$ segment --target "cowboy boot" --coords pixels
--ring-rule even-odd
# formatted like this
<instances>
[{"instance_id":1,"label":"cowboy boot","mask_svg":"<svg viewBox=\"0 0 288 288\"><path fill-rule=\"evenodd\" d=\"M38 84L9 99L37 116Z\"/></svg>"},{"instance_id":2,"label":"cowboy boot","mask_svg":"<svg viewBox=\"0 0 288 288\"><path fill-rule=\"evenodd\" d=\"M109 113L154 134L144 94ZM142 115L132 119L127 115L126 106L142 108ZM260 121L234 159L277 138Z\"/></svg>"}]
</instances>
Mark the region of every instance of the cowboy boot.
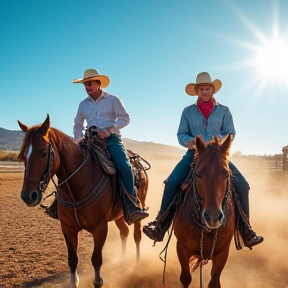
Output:
<instances>
[{"instance_id":1,"label":"cowboy boot","mask_svg":"<svg viewBox=\"0 0 288 288\"><path fill-rule=\"evenodd\" d=\"M136 207L132 209L135 211L131 211L129 208L129 214L130 222L132 223L136 223L134 222L140 221L145 218L149 216L149 214L145 211L143 210L139 207L133 206Z\"/></svg>"},{"instance_id":2,"label":"cowboy boot","mask_svg":"<svg viewBox=\"0 0 288 288\"><path fill-rule=\"evenodd\" d=\"M175 215L175 213L179 204L179 200L181 197L181 193L177 193L177 188L175 188L175 185L172 181L172 185L170 185L169 178L164 181L165 186L162 199L161 204L160 210L155 220L143 226L143 231L148 237L156 242L160 242L163 241L164 236L167 231L171 225Z\"/></svg>"},{"instance_id":3,"label":"cowboy boot","mask_svg":"<svg viewBox=\"0 0 288 288\"><path fill-rule=\"evenodd\" d=\"M252 250L252 247L259 244L263 242L264 238L261 236L257 236L257 235L253 230L250 224L249 219L249 214L245 214L247 222L249 225L250 226L245 225L241 235L243 239L244 245L245 246Z\"/></svg>"},{"instance_id":4,"label":"cowboy boot","mask_svg":"<svg viewBox=\"0 0 288 288\"><path fill-rule=\"evenodd\" d=\"M174 198L167 208L164 209L165 206L161 206L161 208L155 220L151 222L150 222L143 227L143 231L150 239L156 241L154 242L159 242L163 241L164 236L167 231L171 225L175 215L178 206L177 199L177 195L176 194Z\"/></svg>"},{"instance_id":5,"label":"cowboy boot","mask_svg":"<svg viewBox=\"0 0 288 288\"><path fill-rule=\"evenodd\" d=\"M124 214L125 214L129 217L126 217L128 221L127 222L129 225L138 221L140 221L145 218L149 216L149 214L139 206L139 202L140 203L136 195L135 197L135 201L133 201L126 195L123 197L125 198L124 203L127 205L124 205L125 209L123 209Z\"/></svg>"},{"instance_id":6,"label":"cowboy boot","mask_svg":"<svg viewBox=\"0 0 288 288\"><path fill-rule=\"evenodd\" d=\"M246 221L248 225L249 226L245 225L243 230L242 233L242 237L244 242L244 246L248 247L251 250L253 246L260 244L265 239L261 236L257 236L257 235L253 230L250 224L249 218L249 190L247 189L242 189L241 193L237 193L239 198L242 209L245 215Z\"/></svg>"},{"instance_id":7,"label":"cowboy boot","mask_svg":"<svg viewBox=\"0 0 288 288\"><path fill-rule=\"evenodd\" d=\"M159 212L155 220L143 226L143 233L147 235L150 239L156 241L154 242L159 242L163 241L164 236L169 227L168 226L167 230L162 228L163 224L162 225L161 219L162 214L163 213Z\"/></svg>"},{"instance_id":8,"label":"cowboy boot","mask_svg":"<svg viewBox=\"0 0 288 288\"><path fill-rule=\"evenodd\" d=\"M164 236L169 227L169 226L165 228L164 226L163 228L163 224L161 221L158 217L158 215L161 219L161 214L159 213L155 220L151 222L150 222L143 227L143 233L147 235L150 239L156 242L160 242L163 241Z\"/></svg>"}]
</instances>

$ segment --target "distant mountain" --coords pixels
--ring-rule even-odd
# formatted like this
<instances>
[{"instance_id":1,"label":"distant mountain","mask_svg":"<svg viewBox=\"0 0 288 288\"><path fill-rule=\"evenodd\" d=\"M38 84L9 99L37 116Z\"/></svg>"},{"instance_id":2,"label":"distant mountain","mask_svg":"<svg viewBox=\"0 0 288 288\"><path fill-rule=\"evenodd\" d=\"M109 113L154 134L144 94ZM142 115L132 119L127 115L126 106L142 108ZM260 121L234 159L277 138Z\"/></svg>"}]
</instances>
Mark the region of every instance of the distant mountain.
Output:
<instances>
[{"instance_id":1,"label":"distant mountain","mask_svg":"<svg viewBox=\"0 0 288 288\"><path fill-rule=\"evenodd\" d=\"M138 154L144 158L151 159L151 158L159 160L181 159L184 153L185 149L180 147L173 146L156 143L150 142L142 142L125 138L123 138L123 143L126 149L129 149ZM17 131L7 130L0 127L0 150L19 151L25 134L21 130Z\"/></svg>"},{"instance_id":2,"label":"distant mountain","mask_svg":"<svg viewBox=\"0 0 288 288\"><path fill-rule=\"evenodd\" d=\"M20 130L19 131L7 130L3 128L0 127L0 150L19 151L25 134Z\"/></svg>"},{"instance_id":3,"label":"distant mountain","mask_svg":"<svg viewBox=\"0 0 288 288\"><path fill-rule=\"evenodd\" d=\"M129 149L136 153L137 153L144 158L158 160L180 160L186 151L184 148L173 146L162 144L151 142L142 142L129 139L125 138L123 138L123 143L126 149Z\"/></svg>"}]
</instances>

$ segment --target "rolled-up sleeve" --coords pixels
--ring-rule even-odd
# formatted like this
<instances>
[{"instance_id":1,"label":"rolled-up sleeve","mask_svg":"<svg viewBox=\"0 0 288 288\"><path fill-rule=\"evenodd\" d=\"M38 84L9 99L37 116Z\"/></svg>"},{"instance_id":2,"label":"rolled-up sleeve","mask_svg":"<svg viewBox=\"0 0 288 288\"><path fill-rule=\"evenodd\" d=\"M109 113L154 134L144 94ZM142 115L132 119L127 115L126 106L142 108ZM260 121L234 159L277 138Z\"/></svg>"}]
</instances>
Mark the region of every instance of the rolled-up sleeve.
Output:
<instances>
[{"instance_id":1,"label":"rolled-up sleeve","mask_svg":"<svg viewBox=\"0 0 288 288\"><path fill-rule=\"evenodd\" d=\"M82 111L81 109L81 105L79 105L76 116L74 119L74 124L73 128L74 140L77 140L83 136L82 133L82 132L84 129L84 124L85 116Z\"/></svg>"},{"instance_id":2,"label":"rolled-up sleeve","mask_svg":"<svg viewBox=\"0 0 288 288\"><path fill-rule=\"evenodd\" d=\"M114 126L119 129L120 129L126 126L130 123L130 119L129 115L126 110L121 100L117 97L116 96L113 102L113 106L115 113L116 119L114 124L112 125Z\"/></svg>"}]
</instances>

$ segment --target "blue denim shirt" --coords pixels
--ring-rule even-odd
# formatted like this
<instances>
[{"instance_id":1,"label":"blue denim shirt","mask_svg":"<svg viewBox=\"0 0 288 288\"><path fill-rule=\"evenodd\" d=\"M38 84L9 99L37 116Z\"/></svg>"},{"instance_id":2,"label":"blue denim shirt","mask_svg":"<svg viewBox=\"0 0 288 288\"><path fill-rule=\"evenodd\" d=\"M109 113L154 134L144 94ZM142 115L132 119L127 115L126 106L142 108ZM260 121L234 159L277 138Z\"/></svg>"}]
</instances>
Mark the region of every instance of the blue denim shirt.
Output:
<instances>
[{"instance_id":1,"label":"blue denim shirt","mask_svg":"<svg viewBox=\"0 0 288 288\"><path fill-rule=\"evenodd\" d=\"M205 143L212 140L214 136L218 136L221 139L226 136L229 132L233 134L234 139L236 132L234 126L233 119L231 114L229 108L216 102L214 107L208 119L205 118L198 108L196 103L187 107L183 110L179 126L177 135L178 139L180 145L187 147L187 142L192 139L195 139L197 135L201 135Z\"/></svg>"}]
</instances>

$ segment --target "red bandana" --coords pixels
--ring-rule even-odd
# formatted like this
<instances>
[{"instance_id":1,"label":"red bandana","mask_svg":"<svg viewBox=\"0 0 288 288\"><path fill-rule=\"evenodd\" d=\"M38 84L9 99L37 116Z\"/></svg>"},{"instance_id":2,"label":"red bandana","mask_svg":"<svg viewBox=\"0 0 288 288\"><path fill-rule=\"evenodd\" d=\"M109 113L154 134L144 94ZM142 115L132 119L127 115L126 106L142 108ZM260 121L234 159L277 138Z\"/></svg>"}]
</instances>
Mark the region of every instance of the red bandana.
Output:
<instances>
[{"instance_id":1,"label":"red bandana","mask_svg":"<svg viewBox=\"0 0 288 288\"><path fill-rule=\"evenodd\" d=\"M205 118L208 119L214 107L214 104L213 99L209 99L211 100L207 102L204 102L200 100L197 101L197 106Z\"/></svg>"}]
</instances>

